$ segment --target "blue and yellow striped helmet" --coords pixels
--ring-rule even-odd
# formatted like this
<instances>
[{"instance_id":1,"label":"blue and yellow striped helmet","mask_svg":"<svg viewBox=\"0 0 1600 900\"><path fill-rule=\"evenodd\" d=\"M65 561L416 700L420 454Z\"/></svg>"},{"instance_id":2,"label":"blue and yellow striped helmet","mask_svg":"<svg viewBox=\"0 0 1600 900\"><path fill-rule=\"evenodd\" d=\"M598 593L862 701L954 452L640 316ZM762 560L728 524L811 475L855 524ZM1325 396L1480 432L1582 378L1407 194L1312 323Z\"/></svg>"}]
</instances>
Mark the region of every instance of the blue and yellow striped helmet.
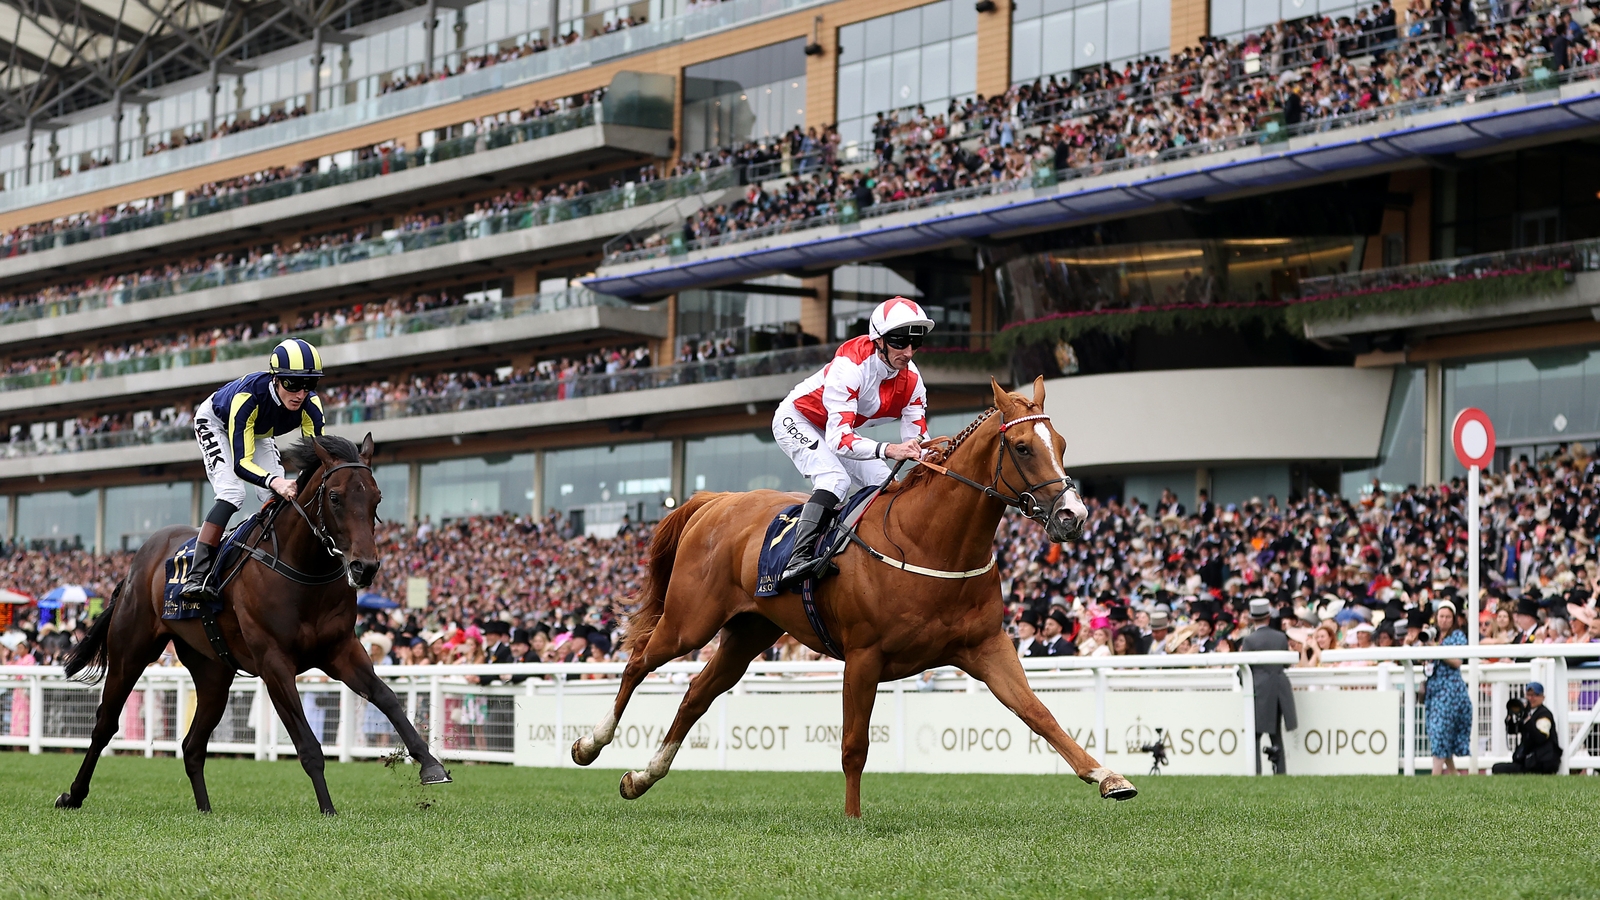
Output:
<instances>
[{"instance_id":1,"label":"blue and yellow striped helmet","mask_svg":"<svg viewBox=\"0 0 1600 900\"><path fill-rule=\"evenodd\" d=\"M269 372L276 376L281 375L305 377L322 377L323 373L320 355L317 349L307 341L295 338L282 340L273 350L269 359Z\"/></svg>"}]
</instances>

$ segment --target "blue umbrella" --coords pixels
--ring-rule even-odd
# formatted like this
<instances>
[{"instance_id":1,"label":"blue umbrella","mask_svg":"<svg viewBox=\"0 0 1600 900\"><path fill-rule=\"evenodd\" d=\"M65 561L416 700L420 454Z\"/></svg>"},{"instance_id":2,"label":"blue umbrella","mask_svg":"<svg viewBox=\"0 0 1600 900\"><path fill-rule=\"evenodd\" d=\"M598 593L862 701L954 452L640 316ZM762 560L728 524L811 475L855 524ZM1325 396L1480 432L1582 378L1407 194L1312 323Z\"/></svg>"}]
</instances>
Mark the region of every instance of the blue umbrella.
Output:
<instances>
[{"instance_id":1,"label":"blue umbrella","mask_svg":"<svg viewBox=\"0 0 1600 900\"><path fill-rule=\"evenodd\" d=\"M357 604L359 608L370 609L394 609L399 607L398 603L378 594L369 592L358 595Z\"/></svg>"},{"instance_id":2,"label":"blue umbrella","mask_svg":"<svg viewBox=\"0 0 1600 900\"><path fill-rule=\"evenodd\" d=\"M74 604L80 604L87 601L87 593L81 586L73 585L62 585L48 592L39 598L38 606L42 609L58 609L63 603Z\"/></svg>"}]
</instances>

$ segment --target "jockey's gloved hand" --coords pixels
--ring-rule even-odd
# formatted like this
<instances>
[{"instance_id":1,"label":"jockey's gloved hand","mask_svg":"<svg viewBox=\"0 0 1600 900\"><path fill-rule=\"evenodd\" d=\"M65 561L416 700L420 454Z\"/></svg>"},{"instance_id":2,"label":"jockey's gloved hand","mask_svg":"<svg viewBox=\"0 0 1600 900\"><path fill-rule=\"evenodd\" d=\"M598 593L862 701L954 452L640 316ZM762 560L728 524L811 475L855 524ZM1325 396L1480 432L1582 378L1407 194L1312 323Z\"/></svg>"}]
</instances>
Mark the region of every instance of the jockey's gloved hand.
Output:
<instances>
[{"instance_id":1,"label":"jockey's gloved hand","mask_svg":"<svg viewBox=\"0 0 1600 900\"><path fill-rule=\"evenodd\" d=\"M885 457L894 460L920 459L923 455L920 439L913 438L898 444L885 444L883 451Z\"/></svg>"},{"instance_id":2,"label":"jockey's gloved hand","mask_svg":"<svg viewBox=\"0 0 1600 900\"><path fill-rule=\"evenodd\" d=\"M295 482L280 476L272 479L269 484L269 488L285 500L293 501L296 497L297 493L297 486Z\"/></svg>"}]
</instances>

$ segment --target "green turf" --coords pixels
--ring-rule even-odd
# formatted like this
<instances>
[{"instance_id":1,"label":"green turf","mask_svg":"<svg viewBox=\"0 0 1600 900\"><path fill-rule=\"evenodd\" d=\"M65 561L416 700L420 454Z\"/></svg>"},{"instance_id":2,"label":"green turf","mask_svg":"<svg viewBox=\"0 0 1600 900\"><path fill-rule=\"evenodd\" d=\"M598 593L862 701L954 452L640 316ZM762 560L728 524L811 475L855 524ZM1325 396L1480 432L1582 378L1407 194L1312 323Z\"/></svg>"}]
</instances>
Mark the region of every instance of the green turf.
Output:
<instances>
[{"instance_id":1,"label":"green turf","mask_svg":"<svg viewBox=\"0 0 1600 900\"><path fill-rule=\"evenodd\" d=\"M342 815L325 821L297 764L213 759L209 769L214 815L195 813L180 763L170 759L114 758L104 760L84 809L66 812L50 806L77 768L77 755L0 755L0 897L467 897L684 896L813 897L826 895L1116 897L1420 898L1593 897L1600 893L1600 853L1594 841L1600 786L1596 778L1140 778L1137 800L1113 804L1072 779L1032 776L868 775L862 822L842 819L842 775L675 772L638 802L622 801L616 791L618 773L456 765L456 784L425 789L415 784L415 769L388 770L375 763L329 764L329 783Z\"/></svg>"}]
</instances>

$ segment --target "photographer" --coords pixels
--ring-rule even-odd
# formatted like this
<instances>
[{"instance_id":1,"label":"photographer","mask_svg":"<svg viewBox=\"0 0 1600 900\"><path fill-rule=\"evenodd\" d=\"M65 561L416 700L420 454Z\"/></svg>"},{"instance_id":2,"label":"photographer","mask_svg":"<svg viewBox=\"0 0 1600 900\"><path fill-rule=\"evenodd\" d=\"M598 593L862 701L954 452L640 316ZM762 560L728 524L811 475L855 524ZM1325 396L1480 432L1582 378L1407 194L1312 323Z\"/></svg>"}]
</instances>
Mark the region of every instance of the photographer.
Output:
<instances>
[{"instance_id":1,"label":"photographer","mask_svg":"<svg viewBox=\"0 0 1600 900\"><path fill-rule=\"evenodd\" d=\"M1539 682L1529 682L1525 688L1526 704L1514 698L1507 703L1506 730L1520 733L1520 740L1510 763L1496 763L1492 769L1493 774L1514 774L1529 773L1554 774L1561 768L1562 752L1558 739L1555 719L1549 709L1544 706L1544 688Z\"/></svg>"}]
</instances>

